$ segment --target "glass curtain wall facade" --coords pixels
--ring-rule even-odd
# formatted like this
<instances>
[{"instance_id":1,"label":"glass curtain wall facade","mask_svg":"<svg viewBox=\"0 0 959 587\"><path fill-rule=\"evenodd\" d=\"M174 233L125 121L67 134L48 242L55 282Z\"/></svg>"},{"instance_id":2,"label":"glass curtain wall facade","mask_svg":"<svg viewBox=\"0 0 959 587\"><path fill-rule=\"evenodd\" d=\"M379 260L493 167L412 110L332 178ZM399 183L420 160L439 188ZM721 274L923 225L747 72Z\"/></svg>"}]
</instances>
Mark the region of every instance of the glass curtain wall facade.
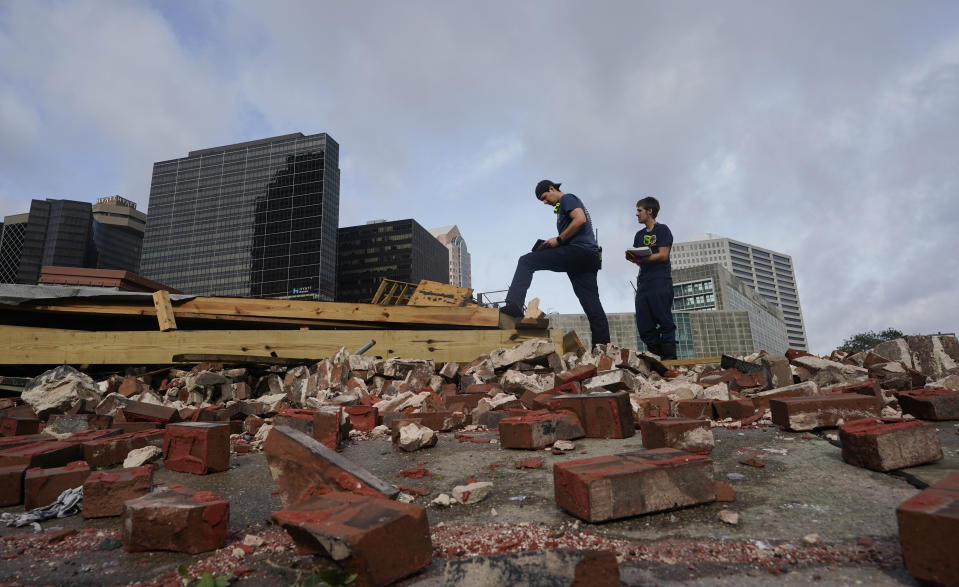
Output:
<instances>
[{"instance_id":1,"label":"glass curtain wall facade","mask_svg":"<svg viewBox=\"0 0 959 587\"><path fill-rule=\"evenodd\" d=\"M430 229L429 232L439 240L449 251L449 283L458 287L471 288L471 256L468 251L466 242L456 225L452 225Z\"/></svg>"},{"instance_id":2,"label":"glass curtain wall facade","mask_svg":"<svg viewBox=\"0 0 959 587\"><path fill-rule=\"evenodd\" d=\"M424 279L444 283L449 283L448 263L449 255L445 246L413 219L382 221L339 229L338 286L337 301L369 304L383 279L414 283Z\"/></svg>"},{"instance_id":3,"label":"glass curtain wall facade","mask_svg":"<svg viewBox=\"0 0 959 587\"><path fill-rule=\"evenodd\" d=\"M154 163L147 225L140 268L144 276L191 294L246 297L274 297L330 301L335 298L336 261L339 215L339 189L338 144L325 133L312 135L292 134L190 152L185 158Z\"/></svg>"},{"instance_id":4,"label":"glass curtain wall facade","mask_svg":"<svg viewBox=\"0 0 959 587\"><path fill-rule=\"evenodd\" d=\"M16 282L26 284L37 284L42 266L95 267L96 255L92 232L93 217L90 203L67 200L47 199L32 201L27 224L24 232L23 243Z\"/></svg>"}]
</instances>

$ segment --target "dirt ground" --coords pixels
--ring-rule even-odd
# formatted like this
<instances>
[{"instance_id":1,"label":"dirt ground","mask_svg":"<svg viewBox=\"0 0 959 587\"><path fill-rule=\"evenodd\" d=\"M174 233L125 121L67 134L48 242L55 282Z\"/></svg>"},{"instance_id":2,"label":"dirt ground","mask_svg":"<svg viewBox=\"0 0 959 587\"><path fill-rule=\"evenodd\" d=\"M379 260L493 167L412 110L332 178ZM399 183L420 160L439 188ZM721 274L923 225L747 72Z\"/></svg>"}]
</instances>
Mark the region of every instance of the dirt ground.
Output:
<instances>
[{"instance_id":1,"label":"dirt ground","mask_svg":"<svg viewBox=\"0 0 959 587\"><path fill-rule=\"evenodd\" d=\"M560 510L553 501L552 463L642 449L641 436L617 440L581 439L569 454L501 449L495 432L442 433L437 447L406 454L384 439L351 440L341 454L410 493L423 493L415 501L427 507L436 558L429 569L401 583L405 585L569 584L579 550L610 550L618 556L623 584L757 585L767 583L841 585L915 585L902 565L895 509L923 486L959 469L959 423L941 422L938 427L945 458L938 463L889 474L878 473L844 464L838 444L828 433L806 434L783 432L774 426L744 430L715 428L716 447L712 454L715 478L729 483L736 491L735 502L716 503L599 524L584 523ZM44 532L0 526L0 583L19 585L67 585L176 584L199 577L205 571L228 578L235 584L288 585L305 582L328 563L297 554L286 534L269 523L269 514L281 507L263 454L234 455L230 471L202 477L159 469L153 478L159 484L178 483L219 494L231 500L231 534L226 548L194 556L178 553L126 553L119 547L119 518L84 521L80 516L44 522ZM435 497L471 480L493 482L491 494L480 503L442 508L428 505ZM541 469L514 468L515 461L532 456L543 458ZM718 519L721 510L737 512L740 521L733 526ZM401 469L426 469L426 475L409 479L400 474ZM740 464L741 457L752 453L763 467ZM23 511L15 506L2 512Z\"/></svg>"}]
</instances>

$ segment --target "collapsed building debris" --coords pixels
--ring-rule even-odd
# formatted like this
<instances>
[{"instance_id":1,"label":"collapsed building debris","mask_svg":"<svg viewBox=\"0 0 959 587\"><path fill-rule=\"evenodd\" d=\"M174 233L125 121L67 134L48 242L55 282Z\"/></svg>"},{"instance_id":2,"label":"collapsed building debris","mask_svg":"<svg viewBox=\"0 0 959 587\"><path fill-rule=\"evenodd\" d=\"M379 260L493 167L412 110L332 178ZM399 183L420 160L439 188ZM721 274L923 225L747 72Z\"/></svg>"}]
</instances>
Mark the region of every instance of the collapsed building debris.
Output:
<instances>
[{"instance_id":1,"label":"collapsed building debris","mask_svg":"<svg viewBox=\"0 0 959 587\"><path fill-rule=\"evenodd\" d=\"M127 552L162 550L197 553L226 547L231 497L179 486L150 487L156 467L189 475L229 475L231 458L263 451L282 506L271 518L286 530L301 551L328 560L370 584L389 584L427 568L440 549L431 543L430 511L441 507L476 508L510 489L482 478L447 484L439 496L416 485L415 479L433 477L417 460L445 445L495 444L495 450L514 451L516 472L539 475L544 459L529 450L561 458L541 472L553 478L553 506L589 524L737 500L735 489L717 479L714 432L780 427L789 438L838 428L843 460L852 465L887 472L943 459L933 421L959 420L959 369L948 368L952 342L906 341L910 361L882 356L877 350L851 357L772 356L763 354L723 360L738 367L704 364L684 366L611 345L587 349L563 348L563 336L531 337L526 330L507 344L452 359L433 354L415 358L379 357L350 353L345 345L309 361L268 360L259 354L240 361L207 355L191 367L171 360L125 376L92 377L64 365L45 372L25 386L19 401L0 409L0 505L27 507L48 499L39 493L24 493L27 483L85 471L84 479L64 483L85 487L84 518L123 516L122 543ZM382 453L405 464L404 487L395 486L337 451L376 438L397 443ZM631 448L596 457L580 455L582 439L611 439ZM162 462L135 468L123 462L138 448L162 452ZM750 520L737 510L716 511L724 524L748 527ZM940 559L933 559L934 574L913 574L938 581L955 571ZM757 470L764 465L759 451L740 454L735 461ZM922 349L938 354L936 360L920 357ZM564 450L558 445L571 439L581 443Z\"/></svg>"}]
</instances>

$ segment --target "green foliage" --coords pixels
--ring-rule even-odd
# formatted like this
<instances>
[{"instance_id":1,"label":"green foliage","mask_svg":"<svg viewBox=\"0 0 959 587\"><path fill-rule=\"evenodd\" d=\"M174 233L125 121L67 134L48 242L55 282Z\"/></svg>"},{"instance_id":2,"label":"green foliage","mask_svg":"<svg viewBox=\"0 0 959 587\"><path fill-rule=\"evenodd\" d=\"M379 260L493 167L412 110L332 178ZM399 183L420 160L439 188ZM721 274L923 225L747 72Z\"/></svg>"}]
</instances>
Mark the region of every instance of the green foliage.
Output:
<instances>
[{"instance_id":1,"label":"green foliage","mask_svg":"<svg viewBox=\"0 0 959 587\"><path fill-rule=\"evenodd\" d=\"M857 334L845 340L838 350L849 353L856 353L865 351L873 348L883 342L903 337L904 335L901 331L891 328L887 328L879 332L869 331Z\"/></svg>"}]
</instances>

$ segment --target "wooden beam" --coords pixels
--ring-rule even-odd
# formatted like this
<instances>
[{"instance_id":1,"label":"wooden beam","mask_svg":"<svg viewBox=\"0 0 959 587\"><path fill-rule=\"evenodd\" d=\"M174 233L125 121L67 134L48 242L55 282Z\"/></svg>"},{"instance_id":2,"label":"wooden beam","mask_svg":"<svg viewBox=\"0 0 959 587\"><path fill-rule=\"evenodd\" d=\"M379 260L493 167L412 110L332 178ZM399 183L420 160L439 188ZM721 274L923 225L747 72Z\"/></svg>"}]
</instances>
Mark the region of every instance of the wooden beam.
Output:
<instances>
[{"instance_id":1,"label":"wooden beam","mask_svg":"<svg viewBox=\"0 0 959 587\"><path fill-rule=\"evenodd\" d=\"M472 298L473 289L460 287L428 280L421 280L410 297L407 304L411 306L465 306Z\"/></svg>"},{"instance_id":2,"label":"wooden beam","mask_svg":"<svg viewBox=\"0 0 959 587\"><path fill-rule=\"evenodd\" d=\"M0 364L18 365L95 364L118 364L141 365L174 363L174 355L192 354L249 356L253 358L266 356L312 360L333 356L342 346L354 351L372 338L378 341L373 354L385 357L431 358L437 361L468 362L497 348L507 348L531 338L552 338L558 347L562 346L562 331L468 330L237 330L174 331L168 332L144 331L107 331L93 332L0 325Z\"/></svg>"},{"instance_id":3,"label":"wooden beam","mask_svg":"<svg viewBox=\"0 0 959 587\"><path fill-rule=\"evenodd\" d=\"M169 292L164 290L160 290L153 293L153 299L160 330L165 332L177 329L174 313L172 306Z\"/></svg>"},{"instance_id":4,"label":"wooden beam","mask_svg":"<svg viewBox=\"0 0 959 587\"><path fill-rule=\"evenodd\" d=\"M451 326L461 326L473 328L498 328L500 315L496 309L477 306L439 306L435 307L385 306L370 304L251 298L198 297L172 306L176 319L223 317L227 319L247 318L252 319L293 321L302 320L304 325L316 324L320 321L341 323L370 323ZM9 307L13 309L29 309L51 312L155 316L156 308L144 300L139 302L120 302L71 298L63 300L46 300L37 304Z\"/></svg>"}]
</instances>

